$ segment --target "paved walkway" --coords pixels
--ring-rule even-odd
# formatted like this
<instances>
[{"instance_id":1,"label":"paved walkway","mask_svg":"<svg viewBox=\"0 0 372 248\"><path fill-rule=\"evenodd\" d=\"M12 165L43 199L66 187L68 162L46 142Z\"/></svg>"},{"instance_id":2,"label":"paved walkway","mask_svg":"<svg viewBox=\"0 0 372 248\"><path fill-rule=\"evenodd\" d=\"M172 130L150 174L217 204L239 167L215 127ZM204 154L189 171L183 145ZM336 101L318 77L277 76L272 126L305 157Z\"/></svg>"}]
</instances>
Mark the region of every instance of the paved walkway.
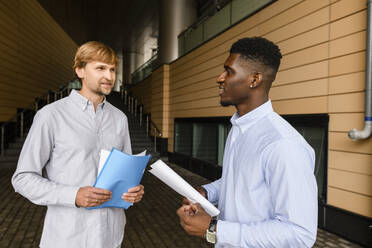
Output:
<instances>
[{"instance_id":1,"label":"paved walkway","mask_svg":"<svg viewBox=\"0 0 372 248\"><path fill-rule=\"evenodd\" d=\"M178 218L175 212L181 204L181 197L157 179L146 172L142 182L145 186L145 196L141 202L130 208L127 212L127 223L123 245L122 247L129 248L171 248L175 247L184 248L202 248L213 247L205 243L203 239L188 236L180 226L178 222ZM37 206L15 193L10 183L10 181L13 170L5 169L0 170L0 248L19 248L38 247L40 239L46 207ZM319 229L318 234L317 241L314 247L329 248L339 247L344 248L348 247L353 248L361 247L324 231ZM209 182L206 179L174 165L171 165L178 173L194 186Z\"/></svg>"}]
</instances>

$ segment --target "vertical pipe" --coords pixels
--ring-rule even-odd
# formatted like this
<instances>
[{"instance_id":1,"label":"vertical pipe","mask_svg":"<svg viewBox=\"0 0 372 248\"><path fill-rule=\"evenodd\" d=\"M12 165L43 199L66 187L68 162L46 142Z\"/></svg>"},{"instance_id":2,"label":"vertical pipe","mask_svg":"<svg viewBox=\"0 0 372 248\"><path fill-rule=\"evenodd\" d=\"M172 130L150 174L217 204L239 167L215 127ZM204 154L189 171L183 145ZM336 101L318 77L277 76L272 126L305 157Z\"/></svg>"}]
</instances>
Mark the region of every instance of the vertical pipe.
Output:
<instances>
[{"instance_id":1,"label":"vertical pipe","mask_svg":"<svg viewBox=\"0 0 372 248\"><path fill-rule=\"evenodd\" d=\"M140 112L139 115L140 127L142 127L142 116L143 118L142 114L143 115L142 111L143 113L143 109L142 105L140 105L139 112Z\"/></svg>"},{"instance_id":2,"label":"vertical pipe","mask_svg":"<svg viewBox=\"0 0 372 248\"><path fill-rule=\"evenodd\" d=\"M365 124L363 130L358 130L355 128L349 131L348 135L353 141L361 139L366 139L370 137L372 133L372 68L371 70L372 62L372 5L372 0L367 0L367 29L366 52L366 79L365 77L366 82L365 103L365 120L364 118Z\"/></svg>"}]
</instances>

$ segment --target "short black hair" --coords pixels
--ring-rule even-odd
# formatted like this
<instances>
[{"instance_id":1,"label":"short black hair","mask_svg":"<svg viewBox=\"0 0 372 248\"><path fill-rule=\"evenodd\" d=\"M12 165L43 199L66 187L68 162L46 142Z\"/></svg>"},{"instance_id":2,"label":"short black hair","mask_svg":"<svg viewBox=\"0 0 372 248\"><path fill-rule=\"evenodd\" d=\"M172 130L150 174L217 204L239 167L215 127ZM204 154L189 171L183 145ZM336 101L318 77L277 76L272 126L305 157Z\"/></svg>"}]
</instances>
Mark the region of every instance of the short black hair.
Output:
<instances>
[{"instance_id":1,"label":"short black hair","mask_svg":"<svg viewBox=\"0 0 372 248\"><path fill-rule=\"evenodd\" d=\"M278 46L272 42L264 38L260 37L252 37L250 38L243 38L239 40L233 44L230 50L230 54L235 53L240 54L240 57L246 60L250 60L257 61L271 68L277 73L282 55Z\"/></svg>"}]
</instances>

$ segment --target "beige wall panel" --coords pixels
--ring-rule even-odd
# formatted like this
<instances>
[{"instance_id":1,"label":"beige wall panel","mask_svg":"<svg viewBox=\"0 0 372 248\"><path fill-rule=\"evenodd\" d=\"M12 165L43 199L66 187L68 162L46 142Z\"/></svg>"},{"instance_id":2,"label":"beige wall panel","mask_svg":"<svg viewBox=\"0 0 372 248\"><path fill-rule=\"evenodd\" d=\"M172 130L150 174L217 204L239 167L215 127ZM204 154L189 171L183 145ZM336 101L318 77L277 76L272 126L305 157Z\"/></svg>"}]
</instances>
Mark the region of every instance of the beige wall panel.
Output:
<instances>
[{"instance_id":1,"label":"beige wall panel","mask_svg":"<svg viewBox=\"0 0 372 248\"><path fill-rule=\"evenodd\" d=\"M189 77L196 74L209 70L212 68L219 67L220 67L222 72L223 68L223 65L228 56L227 52L222 54L223 55L214 55L216 56L210 59L207 59L203 62L199 64L194 64L193 66L186 70L178 72L173 73L172 80L172 82L176 82Z\"/></svg>"},{"instance_id":2,"label":"beige wall panel","mask_svg":"<svg viewBox=\"0 0 372 248\"><path fill-rule=\"evenodd\" d=\"M292 0L278 1L265 8L249 18L245 20L240 24L233 27L236 34L239 38L244 36L243 31L254 30L258 26L263 27L263 32L268 32L274 28L278 28L276 25L280 26L286 24L286 22L281 14L291 10L291 9L296 8L299 4L302 8L301 2L304 1ZM297 16L295 14L294 20ZM281 17L277 18L277 16L281 16ZM290 16L287 17L291 18Z\"/></svg>"},{"instance_id":3,"label":"beige wall panel","mask_svg":"<svg viewBox=\"0 0 372 248\"><path fill-rule=\"evenodd\" d=\"M276 29L269 33L263 36L275 42L283 41L289 38L300 34L308 30L310 30L328 23L329 21L329 6L319 10L294 22L284 26L282 28ZM325 2L327 1L322 1Z\"/></svg>"},{"instance_id":4,"label":"beige wall panel","mask_svg":"<svg viewBox=\"0 0 372 248\"><path fill-rule=\"evenodd\" d=\"M290 68L313 63L319 61L324 60L328 58L328 45L329 44L325 43L316 46L293 53L283 56L280 67L281 70L289 69Z\"/></svg>"},{"instance_id":5,"label":"beige wall panel","mask_svg":"<svg viewBox=\"0 0 372 248\"><path fill-rule=\"evenodd\" d=\"M186 73L193 68L201 65L202 64L215 59L213 58L218 58L218 61L223 63L224 62L223 58L227 58L229 54L229 51L233 42L234 41L229 41L218 46L201 55L198 57L194 57L194 59L189 61L180 67L179 67L174 70L170 70L170 77L172 78L172 82L179 74L186 72ZM216 65L218 64L220 63L216 63Z\"/></svg>"},{"instance_id":6,"label":"beige wall panel","mask_svg":"<svg viewBox=\"0 0 372 248\"><path fill-rule=\"evenodd\" d=\"M280 100L298 98L318 96L322 96L327 95L328 87L328 79L322 79L300 83L285 85L280 85L276 87L272 87L269 95L271 100Z\"/></svg>"},{"instance_id":7,"label":"beige wall panel","mask_svg":"<svg viewBox=\"0 0 372 248\"><path fill-rule=\"evenodd\" d=\"M31 0L27 1L8 1L0 3L0 33L2 37L0 48L0 52L2 59L0 63L0 81L7 84L0 83L0 95L4 95L2 103L17 108L23 108L29 106L34 100L34 98L40 96L50 89L56 89L63 84L65 84L73 77L71 66L74 54L77 46L58 25L45 11L36 0ZM14 90L9 91L9 85L14 87Z\"/></svg>"},{"instance_id":8,"label":"beige wall panel","mask_svg":"<svg viewBox=\"0 0 372 248\"><path fill-rule=\"evenodd\" d=\"M365 59L366 57L365 52L360 52L356 53L340 57L333 59L330 60L330 66L329 70L330 76L342 75L343 74L358 72L366 70L365 69Z\"/></svg>"},{"instance_id":9,"label":"beige wall panel","mask_svg":"<svg viewBox=\"0 0 372 248\"><path fill-rule=\"evenodd\" d=\"M359 11L365 9L366 9L366 0L343 0L338 2L331 5L331 21L335 20Z\"/></svg>"},{"instance_id":10,"label":"beige wall panel","mask_svg":"<svg viewBox=\"0 0 372 248\"><path fill-rule=\"evenodd\" d=\"M218 88L216 87L212 87L214 88L206 89L201 91L197 91L187 94L182 95L175 97L173 103L178 103L183 102L194 101L199 99L215 97L218 96Z\"/></svg>"},{"instance_id":11,"label":"beige wall panel","mask_svg":"<svg viewBox=\"0 0 372 248\"><path fill-rule=\"evenodd\" d=\"M366 49L366 31L362 31L339 39L334 40L330 42L330 57L333 57L340 56L352 53L363 51Z\"/></svg>"},{"instance_id":12,"label":"beige wall panel","mask_svg":"<svg viewBox=\"0 0 372 248\"><path fill-rule=\"evenodd\" d=\"M326 24L315 29L298 35L286 40L277 43L277 44L280 48L282 54L284 55L291 52L303 49L307 47L313 46L317 44L323 43L328 41L329 35L329 26L330 25Z\"/></svg>"},{"instance_id":13,"label":"beige wall panel","mask_svg":"<svg viewBox=\"0 0 372 248\"><path fill-rule=\"evenodd\" d=\"M12 118L16 113L16 109L11 107L0 106L0 112L2 115L6 115L7 116L11 115ZM6 122L8 120L7 118Z\"/></svg>"},{"instance_id":14,"label":"beige wall panel","mask_svg":"<svg viewBox=\"0 0 372 248\"><path fill-rule=\"evenodd\" d=\"M33 95L36 93L41 93L34 88L36 87L33 87L26 83L22 81L18 81L14 78L4 76L0 74L0 89L5 92L11 92L19 94L22 93L26 93L32 95Z\"/></svg>"},{"instance_id":15,"label":"beige wall panel","mask_svg":"<svg viewBox=\"0 0 372 248\"><path fill-rule=\"evenodd\" d=\"M354 128L356 128L360 130L363 129L364 125L364 113L344 113L346 114L340 113L342 114L330 114L329 125L329 131L342 132L347 132Z\"/></svg>"},{"instance_id":16,"label":"beige wall panel","mask_svg":"<svg viewBox=\"0 0 372 248\"><path fill-rule=\"evenodd\" d=\"M192 101L179 103L172 102L176 107L176 111L186 110L190 109L194 109L210 107L215 107L219 106L220 97L212 97L210 98L206 98Z\"/></svg>"},{"instance_id":17,"label":"beige wall panel","mask_svg":"<svg viewBox=\"0 0 372 248\"><path fill-rule=\"evenodd\" d=\"M372 217L372 198L362 195L351 192L346 191L339 189L328 187L328 204L339 208L359 214L369 217Z\"/></svg>"},{"instance_id":18,"label":"beige wall panel","mask_svg":"<svg viewBox=\"0 0 372 248\"><path fill-rule=\"evenodd\" d=\"M372 176L372 154L363 154L347 152L331 151L329 151L328 156L328 162L329 168L337 169L339 170L348 171L365 175Z\"/></svg>"},{"instance_id":19,"label":"beige wall panel","mask_svg":"<svg viewBox=\"0 0 372 248\"><path fill-rule=\"evenodd\" d=\"M170 67L171 71L196 57L198 57L202 54L222 44L227 44L228 49L224 49L227 51L230 47L232 43L231 39L236 40L240 37L242 33L252 28L254 28L261 23L264 23L271 20L271 18L295 5L302 0L282 0L273 3L268 7L264 9L247 19L243 21L238 25L233 26L232 28L221 34L185 56L171 64Z\"/></svg>"},{"instance_id":20,"label":"beige wall panel","mask_svg":"<svg viewBox=\"0 0 372 248\"><path fill-rule=\"evenodd\" d=\"M260 30L262 34L266 34L271 32L275 30L279 30L281 27L285 27L291 25L291 23L298 21L300 19L304 19L309 18L306 16L311 16L313 12L317 13L318 12L324 11L324 7L329 5L329 1L319 0L314 0L310 1L304 1L298 4L275 16L268 21L260 25ZM301 28L305 28L303 25Z\"/></svg>"},{"instance_id":21,"label":"beige wall panel","mask_svg":"<svg viewBox=\"0 0 372 248\"><path fill-rule=\"evenodd\" d=\"M356 92L365 90L365 73L363 70L362 72L358 72L339 76L329 78L329 93L332 94L338 94L343 93Z\"/></svg>"},{"instance_id":22,"label":"beige wall panel","mask_svg":"<svg viewBox=\"0 0 372 248\"><path fill-rule=\"evenodd\" d=\"M360 112L364 111L365 107L364 108L365 102L365 95L364 91L359 93L351 93L347 94L333 95L329 96L329 113L346 112Z\"/></svg>"},{"instance_id":23,"label":"beige wall panel","mask_svg":"<svg viewBox=\"0 0 372 248\"><path fill-rule=\"evenodd\" d=\"M274 81L274 85L278 85L291 83L298 82L307 81L311 80L324 78L328 76L328 61L324 61L316 63L298 67L291 69L282 71L280 70L277 74L276 80Z\"/></svg>"},{"instance_id":24,"label":"beige wall panel","mask_svg":"<svg viewBox=\"0 0 372 248\"><path fill-rule=\"evenodd\" d=\"M364 175L362 174L345 171L338 170L330 168L328 171L328 185L332 187L343 189L350 191L368 196L372 196L372 177L368 175Z\"/></svg>"},{"instance_id":25,"label":"beige wall panel","mask_svg":"<svg viewBox=\"0 0 372 248\"><path fill-rule=\"evenodd\" d=\"M329 149L339 151L344 151L360 153L367 154L372 154L372 139L353 141L348 137L347 132L329 132Z\"/></svg>"},{"instance_id":26,"label":"beige wall panel","mask_svg":"<svg viewBox=\"0 0 372 248\"><path fill-rule=\"evenodd\" d=\"M11 94L9 94L7 98L0 98L0 106L5 107L16 108L20 108L25 106L29 107L31 106L27 106L28 102L25 99L26 96Z\"/></svg>"},{"instance_id":27,"label":"beige wall panel","mask_svg":"<svg viewBox=\"0 0 372 248\"><path fill-rule=\"evenodd\" d=\"M332 40L353 33L362 31L366 29L366 22L367 18L366 11L362 11L357 13L350 16L348 16L339 20L335 22L331 23L330 30L330 39Z\"/></svg>"},{"instance_id":28,"label":"beige wall panel","mask_svg":"<svg viewBox=\"0 0 372 248\"><path fill-rule=\"evenodd\" d=\"M219 66L214 68L192 76L190 77L177 82L172 82L171 88L171 92L172 92L180 88L205 80L213 78L216 79L218 76L222 71L222 70Z\"/></svg>"},{"instance_id":29,"label":"beige wall panel","mask_svg":"<svg viewBox=\"0 0 372 248\"><path fill-rule=\"evenodd\" d=\"M200 82L199 82L185 86L186 87L179 88L171 91L172 98L193 92L197 92L199 91L208 89L217 91L218 93L218 86L216 82L216 78L214 77L211 78Z\"/></svg>"},{"instance_id":30,"label":"beige wall panel","mask_svg":"<svg viewBox=\"0 0 372 248\"><path fill-rule=\"evenodd\" d=\"M157 104L159 105L152 105L152 107L151 112L153 113L157 112L159 113L163 113L163 105L161 104Z\"/></svg>"},{"instance_id":31,"label":"beige wall panel","mask_svg":"<svg viewBox=\"0 0 372 248\"><path fill-rule=\"evenodd\" d=\"M271 101L273 102L273 106L276 112L280 114L303 114L322 113L326 113L327 111L327 99L326 95L321 97L303 98L300 99L288 100Z\"/></svg>"},{"instance_id":32,"label":"beige wall panel","mask_svg":"<svg viewBox=\"0 0 372 248\"><path fill-rule=\"evenodd\" d=\"M228 116L232 116L236 110L232 107L225 108L221 107L210 107L208 108L201 108L195 109L197 108L179 110L175 111L172 115L172 118L182 118L201 117L215 117Z\"/></svg>"}]
</instances>

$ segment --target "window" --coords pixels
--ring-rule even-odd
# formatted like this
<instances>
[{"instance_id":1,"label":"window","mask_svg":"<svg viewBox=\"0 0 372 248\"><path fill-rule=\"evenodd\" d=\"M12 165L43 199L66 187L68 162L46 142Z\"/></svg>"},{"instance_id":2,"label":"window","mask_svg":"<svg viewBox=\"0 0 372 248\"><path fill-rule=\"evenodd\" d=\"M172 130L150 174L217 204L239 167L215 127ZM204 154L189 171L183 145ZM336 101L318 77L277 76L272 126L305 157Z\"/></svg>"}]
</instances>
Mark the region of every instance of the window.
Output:
<instances>
[{"instance_id":1,"label":"window","mask_svg":"<svg viewBox=\"0 0 372 248\"><path fill-rule=\"evenodd\" d=\"M191 157L206 161L222 166L224 148L227 136L230 129L230 123L229 118L199 118L197 119L176 119L175 124L175 152L191 156Z\"/></svg>"},{"instance_id":2,"label":"window","mask_svg":"<svg viewBox=\"0 0 372 248\"><path fill-rule=\"evenodd\" d=\"M315 168L314 173L317 181L318 189L318 196L325 204L326 200L327 182L326 183L327 174L326 176L327 168L327 155L328 143L327 139L328 129L328 122L329 118L328 115L293 115L289 116L283 116L305 139L313 148L315 152Z\"/></svg>"}]
</instances>

